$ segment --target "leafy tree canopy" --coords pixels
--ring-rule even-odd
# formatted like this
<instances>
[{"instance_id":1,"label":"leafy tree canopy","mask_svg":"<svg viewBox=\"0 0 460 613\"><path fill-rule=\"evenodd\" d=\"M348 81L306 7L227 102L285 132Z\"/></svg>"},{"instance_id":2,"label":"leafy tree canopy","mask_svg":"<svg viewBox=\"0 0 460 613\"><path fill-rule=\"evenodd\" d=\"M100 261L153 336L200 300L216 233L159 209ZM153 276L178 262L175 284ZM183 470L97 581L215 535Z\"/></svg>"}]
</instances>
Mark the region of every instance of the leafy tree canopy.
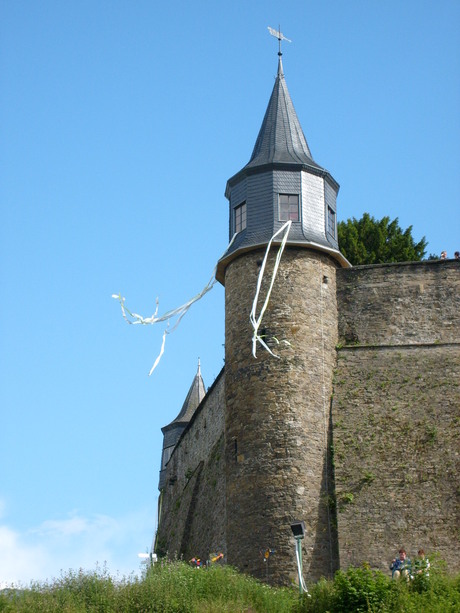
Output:
<instances>
[{"instance_id":1,"label":"leafy tree canopy","mask_svg":"<svg viewBox=\"0 0 460 613\"><path fill-rule=\"evenodd\" d=\"M404 231L399 227L398 218L391 221L387 215L380 220L375 219L367 213L364 213L361 219L350 219L338 223L338 235L339 247L344 256L354 265L387 263L392 262L419 261L423 259L426 251L427 242L424 236L417 244L412 236L412 225Z\"/></svg>"}]
</instances>

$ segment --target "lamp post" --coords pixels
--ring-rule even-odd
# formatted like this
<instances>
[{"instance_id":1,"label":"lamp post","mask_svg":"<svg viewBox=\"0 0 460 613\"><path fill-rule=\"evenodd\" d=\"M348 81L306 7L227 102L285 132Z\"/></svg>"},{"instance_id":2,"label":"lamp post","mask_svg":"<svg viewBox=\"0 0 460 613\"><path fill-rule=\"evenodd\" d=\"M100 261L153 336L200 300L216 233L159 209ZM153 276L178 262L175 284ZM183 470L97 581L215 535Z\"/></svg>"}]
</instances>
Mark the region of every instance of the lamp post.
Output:
<instances>
[{"instance_id":1,"label":"lamp post","mask_svg":"<svg viewBox=\"0 0 460 613\"><path fill-rule=\"evenodd\" d=\"M305 591L304 586L303 578L302 557L302 552L301 541L303 540L305 533L305 525L304 521L294 521L291 525L291 529L296 542L296 557L298 570L299 586L299 590L300 596Z\"/></svg>"}]
</instances>

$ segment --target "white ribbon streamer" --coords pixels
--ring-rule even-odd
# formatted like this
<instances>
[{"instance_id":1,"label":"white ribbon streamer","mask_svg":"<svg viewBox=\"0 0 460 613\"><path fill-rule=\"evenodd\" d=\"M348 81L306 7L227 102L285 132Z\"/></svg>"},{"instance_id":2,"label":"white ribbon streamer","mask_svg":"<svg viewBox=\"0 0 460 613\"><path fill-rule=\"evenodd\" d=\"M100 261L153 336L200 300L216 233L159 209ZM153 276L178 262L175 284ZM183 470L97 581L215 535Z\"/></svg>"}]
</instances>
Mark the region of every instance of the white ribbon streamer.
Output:
<instances>
[{"instance_id":1,"label":"white ribbon streamer","mask_svg":"<svg viewBox=\"0 0 460 613\"><path fill-rule=\"evenodd\" d=\"M126 322L132 325L152 325L166 321L168 322L167 328L164 330L160 352L149 372L150 377L159 363L164 352L165 347L166 335L172 333L178 326L180 322L193 304L199 300L212 289L217 281L215 277L217 266L216 266L210 279L204 288L195 296L184 304L167 312L163 316L158 316L159 301L156 297L156 307L154 313L149 317L144 317L136 313L130 311L125 304L125 298L118 294L112 294L112 298L119 301L122 311L122 315ZM177 317L177 320L172 328L169 330L170 319ZM236 234L234 234L226 250L228 250L236 238Z\"/></svg>"},{"instance_id":2,"label":"white ribbon streamer","mask_svg":"<svg viewBox=\"0 0 460 613\"><path fill-rule=\"evenodd\" d=\"M274 354L262 338L258 333L259 328L261 324L263 316L268 305L271 293L275 280L281 259L282 254L284 250L292 223L290 219L274 234L268 243L257 281L256 291L250 315L250 322L253 328L252 349L253 356L256 358L256 349L257 341L273 356L279 359L278 355ZM270 285L262 308L258 317L256 317L256 309L266 264L271 246L275 238L284 232L284 234L276 258L272 274ZM273 337L277 344L281 343L274 337ZM282 343L289 344L285 339Z\"/></svg>"},{"instance_id":3,"label":"white ribbon streamer","mask_svg":"<svg viewBox=\"0 0 460 613\"><path fill-rule=\"evenodd\" d=\"M149 372L149 376L151 376L151 375L157 366L164 352L166 337L167 332L168 334L168 330L166 329L163 334L162 343L159 355L157 357L152 367Z\"/></svg>"}]
</instances>

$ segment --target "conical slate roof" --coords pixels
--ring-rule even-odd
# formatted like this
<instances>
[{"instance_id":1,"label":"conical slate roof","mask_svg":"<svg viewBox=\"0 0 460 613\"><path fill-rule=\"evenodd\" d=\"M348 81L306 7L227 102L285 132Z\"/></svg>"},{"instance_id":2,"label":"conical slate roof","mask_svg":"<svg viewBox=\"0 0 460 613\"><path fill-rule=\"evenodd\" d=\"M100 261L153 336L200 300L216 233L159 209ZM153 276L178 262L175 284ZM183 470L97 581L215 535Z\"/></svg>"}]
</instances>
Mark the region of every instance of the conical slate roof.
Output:
<instances>
[{"instance_id":1,"label":"conical slate roof","mask_svg":"<svg viewBox=\"0 0 460 613\"><path fill-rule=\"evenodd\" d=\"M281 57L278 64L278 72L261 128L259 132L251 158L245 168L252 168L263 165L276 163L303 164L317 168L322 168L314 162L307 142L295 110L285 81Z\"/></svg>"},{"instance_id":2,"label":"conical slate roof","mask_svg":"<svg viewBox=\"0 0 460 613\"><path fill-rule=\"evenodd\" d=\"M184 424L189 422L193 415L196 409L203 399L206 393L204 383L201 374L200 360L198 363L198 367L197 372L194 378L184 402L180 412L175 419L166 426L162 428L163 433L166 430L179 424Z\"/></svg>"}]
</instances>

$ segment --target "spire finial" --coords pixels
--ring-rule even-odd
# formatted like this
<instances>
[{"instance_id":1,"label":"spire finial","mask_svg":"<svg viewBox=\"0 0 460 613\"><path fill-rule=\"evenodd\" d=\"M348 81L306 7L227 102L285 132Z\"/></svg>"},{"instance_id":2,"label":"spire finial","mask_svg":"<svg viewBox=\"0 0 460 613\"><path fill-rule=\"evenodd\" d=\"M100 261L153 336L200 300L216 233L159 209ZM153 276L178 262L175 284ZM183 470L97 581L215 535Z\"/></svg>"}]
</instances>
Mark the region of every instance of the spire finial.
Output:
<instances>
[{"instance_id":1,"label":"spire finial","mask_svg":"<svg viewBox=\"0 0 460 613\"><path fill-rule=\"evenodd\" d=\"M281 41L284 40L288 42L292 42L291 40L287 38L282 34L280 28L280 24L279 26L279 30L276 30L270 27L268 27L269 33L273 36L278 39L279 44L279 48L278 55L281 59L282 54L281 49Z\"/></svg>"},{"instance_id":2,"label":"spire finial","mask_svg":"<svg viewBox=\"0 0 460 613\"><path fill-rule=\"evenodd\" d=\"M201 376L201 369L200 358L198 358L198 366L197 375Z\"/></svg>"}]
</instances>

